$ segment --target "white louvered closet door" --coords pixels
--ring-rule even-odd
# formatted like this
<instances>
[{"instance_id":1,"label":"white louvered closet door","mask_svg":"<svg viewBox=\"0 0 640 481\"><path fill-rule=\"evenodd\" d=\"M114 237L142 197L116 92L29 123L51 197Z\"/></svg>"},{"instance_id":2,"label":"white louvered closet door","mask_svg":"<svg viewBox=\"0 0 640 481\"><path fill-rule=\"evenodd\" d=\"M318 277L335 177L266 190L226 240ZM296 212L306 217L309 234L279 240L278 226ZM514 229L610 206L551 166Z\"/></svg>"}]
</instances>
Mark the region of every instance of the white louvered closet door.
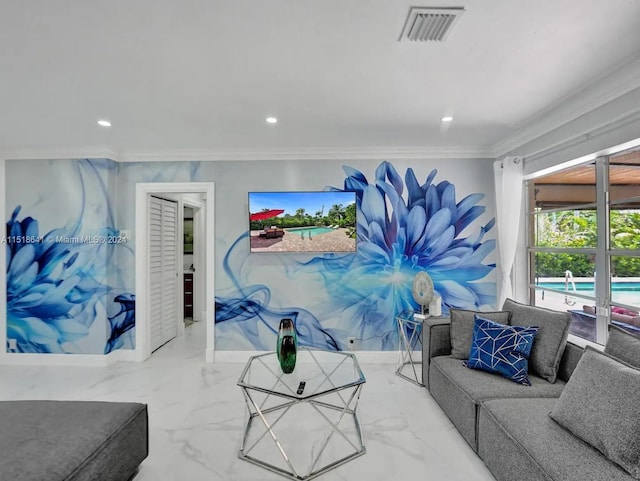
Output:
<instances>
[{"instance_id":1,"label":"white louvered closet door","mask_svg":"<svg viewBox=\"0 0 640 481\"><path fill-rule=\"evenodd\" d=\"M151 338L151 351L155 350L176 336L178 316L178 302L177 293L178 289L177 254L177 203L151 196L150 200L149 217L149 279L150 285L149 290Z\"/></svg>"}]
</instances>

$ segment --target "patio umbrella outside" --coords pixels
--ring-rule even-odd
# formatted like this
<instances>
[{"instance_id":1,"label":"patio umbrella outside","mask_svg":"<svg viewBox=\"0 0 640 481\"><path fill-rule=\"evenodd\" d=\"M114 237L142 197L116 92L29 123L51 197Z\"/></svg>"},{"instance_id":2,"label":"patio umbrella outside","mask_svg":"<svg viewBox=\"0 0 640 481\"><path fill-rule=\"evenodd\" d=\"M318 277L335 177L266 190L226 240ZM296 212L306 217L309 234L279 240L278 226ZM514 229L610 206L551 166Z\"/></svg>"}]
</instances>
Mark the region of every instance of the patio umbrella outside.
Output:
<instances>
[{"instance_id":1,"label":"patio umbrella outside","mask_svg":"<svg viewBox=\"0 0 640 481\"><path fill-rule=\"evenodd\" d=\"M285 209L273 209L265 211L259 212L250 215L250 221L254 221L265 220L270 218L275 217L283 213Z\"/></svg>"}]
</instances>

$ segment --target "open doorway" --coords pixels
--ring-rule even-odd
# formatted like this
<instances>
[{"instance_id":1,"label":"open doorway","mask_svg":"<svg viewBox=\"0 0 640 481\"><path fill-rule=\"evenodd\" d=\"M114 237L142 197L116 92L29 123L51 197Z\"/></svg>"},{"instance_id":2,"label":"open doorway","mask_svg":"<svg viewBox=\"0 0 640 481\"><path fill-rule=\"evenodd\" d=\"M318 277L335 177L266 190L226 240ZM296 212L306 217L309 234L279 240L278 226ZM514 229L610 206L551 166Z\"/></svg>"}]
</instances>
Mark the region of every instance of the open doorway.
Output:
<instances>
[{"instance_id":1,"label":"open doorway","mask_svg":"<svg viewBox=\"0 0 640 481\"><path fill-rule=\"evenodd\" d=\"M151 294L152 277L149 247L151 231L149 227L150 199L153 195L175 200L179 204L178 241L174 247L178 254L174 275L177 281L176 294L180 301L173 317L177 323L177 336L183 335L185 331L183 302L185 290L184 286L186 258L190 260L188 267L193 264L192 278L193 288L192 318L205 324L206 338L205 357L208 362L213 362L214 348L214 296L205 294L214 290L214 183L138 183L136 187L136 298L136 359L141 361L148 358L152 351L152 331L155 325L152 313L153 300ZM191 208L193 229L193 253L187 255L184 236L184 206Z\"/></svg>"},{"instance_id":2,"label":"open doorway","mask_svg":"<svg viewBox=\"0 0 640 481\"><path fill-rule=\"evenodd\" d=\"M183 305L183 321L185 329L191 326L194 322L199 322L194 317L194 303L195 299L194 292L194 274L196 269L194 261L194 248L198 246L194 241L194 208L183 204Z\"/></svg>"},{"instance_id":3,"label":"open doorway","mask_svg":"<svg viewBox=\"0 0 640 481\"><path fill-rule=\"evenodd\" d=\"M183 266L183 305L182 314L184 327L187 328L195 322L204 322L206 318L205 299L205 288L206 282L204 265L205 259L206 235L204 227L206 220L206 206L201 194L180 194L183 207L183 233L182 238Z\"/></svg>"}]
</instances>

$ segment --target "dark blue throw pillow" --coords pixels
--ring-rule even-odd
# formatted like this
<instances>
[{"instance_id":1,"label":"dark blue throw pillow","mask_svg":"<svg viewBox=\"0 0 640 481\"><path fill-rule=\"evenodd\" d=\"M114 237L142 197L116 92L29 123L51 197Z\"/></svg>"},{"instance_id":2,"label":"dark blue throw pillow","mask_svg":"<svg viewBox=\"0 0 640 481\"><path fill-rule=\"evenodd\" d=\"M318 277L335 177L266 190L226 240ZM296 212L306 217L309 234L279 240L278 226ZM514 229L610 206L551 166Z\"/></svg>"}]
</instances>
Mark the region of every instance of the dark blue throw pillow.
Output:
<instances>
[{"instance_id":1,"label":"dark blue throw pillow","mask_svg":"<svg viewBox=\"0 0 640 481\"><path fill-rule=\"evenodd\" d=\"M481 317L476 314L474 324L472 343L468 361L463 362L467 367L493 373L498 373L507 378L524 385L531 385L528 376L528 359L538 327L506 326Z\"/></svg>"}]
</instances>

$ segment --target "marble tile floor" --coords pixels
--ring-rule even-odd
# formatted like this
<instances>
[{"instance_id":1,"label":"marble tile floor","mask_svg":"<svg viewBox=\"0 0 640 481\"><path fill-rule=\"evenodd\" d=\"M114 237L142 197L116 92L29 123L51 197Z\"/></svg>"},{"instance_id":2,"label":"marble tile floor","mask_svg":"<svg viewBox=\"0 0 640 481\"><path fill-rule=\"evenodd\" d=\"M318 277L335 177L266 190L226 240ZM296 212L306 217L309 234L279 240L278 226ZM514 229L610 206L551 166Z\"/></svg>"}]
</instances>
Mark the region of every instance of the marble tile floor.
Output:
<instances>
[{"instance_id":1,"label":"marble tile floor","mask_svg":"<svg viewBox=\"0 0 640 481\"><path fill-rule=\"evenodd\" d=\"M194 322L183 337L175 339L157 351L144 363L119 363L106 367L3 366L0 370L0 400L35 399L60 399L145 402L149 405L150 456L143 462L133 481L259 481L282 480L286 478L239 459L237 455L246 421L245 405L240 389L235 385L244 366L240 363L207 364L204 360L204 325ZM457 432L426 390L396 376L394 365L365 363L362 368L367 378L360 400L359 412L367 453L317 478L329 481L380 481L417 478L430 480L467 481L494 481L494 478Z\"/></svg>"}]
</instances>

